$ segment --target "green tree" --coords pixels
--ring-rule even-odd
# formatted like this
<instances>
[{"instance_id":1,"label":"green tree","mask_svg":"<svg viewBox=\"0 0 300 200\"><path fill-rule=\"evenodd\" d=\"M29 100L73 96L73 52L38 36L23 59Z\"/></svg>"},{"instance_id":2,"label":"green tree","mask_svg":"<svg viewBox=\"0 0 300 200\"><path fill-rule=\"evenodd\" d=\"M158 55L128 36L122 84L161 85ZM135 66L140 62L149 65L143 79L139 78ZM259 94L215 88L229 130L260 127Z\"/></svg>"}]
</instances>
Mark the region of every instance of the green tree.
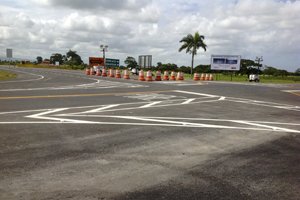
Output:
<instances>
[{"instance_id":1,"label":"green tree","mask_svg":"<svg viewBox=\"0 0 300 200\"><path fill-rule=\"evenodd\" d=\"M78 65L79 65L83 63L82 59L81 58L77 53L76 51L69 50L66 55L67 59L72 60L70 61L75 61L77 66Z\"/></svg>"},{"instance_id":2,"label":"green tree","mask_svg":"<svg viewBox=\"0 0 300 200\"><path fill-rule=\"evenodd\" d=\"M199 65L195 67L194 71L198 73L210 73L211 72L210 67L211 69L211 65Z\"/></svg>"},{"instance_id":3,"label":"green tree","mask_svg":"<svg viewBox=\"0 0 300 200\"><path fill-rule=\"evenodd\" d=\"M254 74L259 73L260 75L261 71L259 70L260 69L255 67L261 67L261 64L256 63L255 61L247 59L241 59L241 62L240 71L236 73L240 73L242 75L247 74L249 76L250 74Z\"/></svg>"},{"instance_id":4,"label":"green tree","mask_svg":"<svg viewBox=\"0 0 300 200\"><path fill-rule=\"evenodd\" d=\"M300 68L299 68L293 73L297 76L300 76Z\"/></svg>"},{"instance_id":5,"label":"green tree","mask_svg":"<svg viewBox=\"0 0 300 200\"><path fill-rule=\"evenodd\" d=\"M128 69L137 68L138 65L135 59L136 58L134 58L130 56L128 56L124 62L127 66Z\"/></svg>"},{"instance_id":6,"label":"green tree","mask_svg":"<svg viewBox=\"0 0 300 200\"><path fill-rule=\"evenodd\" d=\"M166 63L168 64L163 64L157 68L159 69L157 70L163 71L167 71L165 70L172 71L178 71L178 68L176 64Z\"/></svg>"},{"instance_id":7,"label":"green tree","mask_svg":"<svg viewBox=\"0 0 300 200\"><path fill-rule=\"evenodd\" d=\"M37 56L36 60L37 58L37 62L38 64L42 63L43 60L41 56Z\"/></svg>"},{"instance_id":8,"label":"green tree","mask_svg":"<svg viewBox=\"0 0 300 200\"><path fill-rule=\"evenodd\" d=\"M59 62L59 64L62 64L63 62L63 58L61 54L57 53L53 53L50 58L50 64L56 64L54 63Z\"/></svg>"},{"instance_id":9,"label":"green tree","mask_svg":"<svg viewBox=\"0 0 300 200\"><path fill-rule=\"evenodd\" d=\"M198 54L197 53L197 51L199 48L203 48L205 52L207 47L207 46L204 42L205 37L203 35L199 35L198 31L197 31L194 36L190 34L189 34L180 41L185 43L179 48L179 52L180 52L184 49L186 49L186 53L188 53L192 54L191 72L191 79L193 75L193 71L194 55Z\"/></svg>"},{"instance_id":10,"label":"green tree","mask_svg":"<svg viewBox=\"0 0 300 200\"><path fill-rule=\"evenodd\" d=\"M268 66L263 70L263 74L268 75L274 75L276 73L277 69L273 67Z\"/></svg>"},{"instance_id":11,"label":"green tree","mask_svg":"<svg viewBox=\"0 0 300 200\"><path fill-rule=\"evenodd\" d=\"M288 76L289 72L288 74L287 70L277 70L275 74L273 75L276 76L280 76L285 77L283 76Z\"/></svg>"}]
</instances>

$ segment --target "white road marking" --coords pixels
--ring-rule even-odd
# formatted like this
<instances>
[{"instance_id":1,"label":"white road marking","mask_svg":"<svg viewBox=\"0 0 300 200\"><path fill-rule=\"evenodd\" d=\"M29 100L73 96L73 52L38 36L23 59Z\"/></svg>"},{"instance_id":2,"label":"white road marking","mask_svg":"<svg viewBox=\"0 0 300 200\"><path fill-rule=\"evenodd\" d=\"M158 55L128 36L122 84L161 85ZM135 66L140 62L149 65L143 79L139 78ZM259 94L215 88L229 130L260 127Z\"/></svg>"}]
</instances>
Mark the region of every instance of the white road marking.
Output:
<instances>
[{"instance_id":1,"label":"white road marking","mask_svg":"<svg viewBox=\"0 0 300 200\"><path fill-rule=\"evenodd\" d=\"M116 105L111 105L105 106L95 109L83 112L81 113L93 113L105 110L106 109L118 106L121 104L114 104Z\"/></svg>"},{"instance_id":2,"label":"white road marking","mask_svg":"<svg viewBox=\"0 0 300 200\"><path fill-rule=\"evenodd\" d=\"M195 98L191 99L189 99L186 101L181 104L188 104L195 100Z\"/></svg>"},{"instance_id":3,"label":"white road marking","mask_svg":"<svg viewBox=\"0 0 300 200\"><path fill-rule=\"evenodd\" d=\"M21 82L34 81L44 79L44 76L36 74L25 72L13 69L12 70L12 71L21 72L22 73L29 74L33 75L40 76L40 78L34 79L21 80L11 81L1 81L0 83L6 83Z\"/></svg>"},{"instance_id":4,"label":"white road marking","mask_svg":"<svg viewBox=\"0 0 300 200\"><path fill-rule=\"evenodd\" d=\"M184 93L189 94L197 95L211 97L220 97L216 95L205 94L203 93L199 93L184 91L178 90L174 90L174 92Z\"/></svg>"},{"instance_id":5,"label":"white road marking","mask_svg":"<svg viewBox=\"0 0 300 200\"><path fill-rule=\"evenodd\" d=\"M146 108L150 107L159 103L161 103L161 101L155 101L157 102L153 102L149 104L139 107L140 108Z\"/></svg>"}]
</instances>

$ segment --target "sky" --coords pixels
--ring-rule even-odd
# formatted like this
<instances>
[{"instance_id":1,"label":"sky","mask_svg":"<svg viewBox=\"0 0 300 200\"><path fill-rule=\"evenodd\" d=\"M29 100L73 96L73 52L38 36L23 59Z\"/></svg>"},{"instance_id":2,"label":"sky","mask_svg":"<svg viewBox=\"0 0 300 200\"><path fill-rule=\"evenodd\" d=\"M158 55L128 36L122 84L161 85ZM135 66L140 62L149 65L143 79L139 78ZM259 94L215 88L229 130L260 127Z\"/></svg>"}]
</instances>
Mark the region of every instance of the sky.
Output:
<instances>
[{"instance_id":1,"label":"sky","mask_svg":"<svg viewBox=\"0 0 300 200\"><path fill-rule=\"evenodd\" d=\"M197 30L200 35L205 36L204 42L207 46L207 51L199 49L194 61L194 66L201 64L210 64L211 55L240 55L244 59L255 60L256 56L263 56L262 64L293 72L300 67L300 0L291 1L269 0L83 0L0 0L0 58L6 58L6 49L13 49L13 57L34 60L39 56L49 59L52 53L58 53L65 55L69 50L76 51L87 64L89 57L102 57L104 53L100 52L100 45L109 45L105 58L120 59L120 65L125 65L124 61L128 56L132 56L138 61L138 55L152 55L152 65L156 66L157 62L177 64L179 66L191 66L192 56L184 50L181 52L177 51L183 43L178 42L184 37L190 34L194 35Z\"/></svg>"}]
</instances>

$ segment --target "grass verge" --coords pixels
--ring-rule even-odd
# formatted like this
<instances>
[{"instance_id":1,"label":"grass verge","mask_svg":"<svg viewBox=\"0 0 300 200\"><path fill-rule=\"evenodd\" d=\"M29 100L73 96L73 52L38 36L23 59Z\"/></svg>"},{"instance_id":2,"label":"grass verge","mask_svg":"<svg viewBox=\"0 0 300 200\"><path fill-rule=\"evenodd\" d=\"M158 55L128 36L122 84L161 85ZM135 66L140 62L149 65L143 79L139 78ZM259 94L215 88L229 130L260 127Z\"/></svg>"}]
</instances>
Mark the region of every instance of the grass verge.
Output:
<instances>
[{"instance_id":1,"label":"grass verge","mask_svg":"<svg viewBox=\"0 0 300 200\"><path fill-rule=\"evenodd\" d=\"M16 78L19 76L17 74L11 73L6 71L0 70L0 81L4 80L13 79L11 78Z\"/></svg>"}]
</instances>

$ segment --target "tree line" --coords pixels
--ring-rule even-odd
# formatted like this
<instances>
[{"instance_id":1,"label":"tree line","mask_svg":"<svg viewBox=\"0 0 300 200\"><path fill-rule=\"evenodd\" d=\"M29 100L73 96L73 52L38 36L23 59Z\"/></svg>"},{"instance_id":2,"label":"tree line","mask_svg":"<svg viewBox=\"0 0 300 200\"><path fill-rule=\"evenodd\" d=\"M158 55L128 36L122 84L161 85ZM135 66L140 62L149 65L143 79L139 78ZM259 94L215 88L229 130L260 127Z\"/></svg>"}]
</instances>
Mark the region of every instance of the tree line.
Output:
<instances>
[{"instance_id":1,"label":"tree line","mask_svg":"<svg viewBox=\"0 0 300 200\"><path fill-rule=\"evenodd\" d=\"M78 55L76 51L69 50L66 54L67 55L63 55L59 53L53 53L50 57L50 59L47 58L43 60L43 59L41 56L37 56L37 61L34 63L39 64L43 63L41 62L44 61L49 61L51 65L52 64L55 65L58 61L59 65L67 65L72 67L72 69L83 69L87 67L87 64L84 64L81 58L82 57Z\"/></svg>"}]
</instances>

